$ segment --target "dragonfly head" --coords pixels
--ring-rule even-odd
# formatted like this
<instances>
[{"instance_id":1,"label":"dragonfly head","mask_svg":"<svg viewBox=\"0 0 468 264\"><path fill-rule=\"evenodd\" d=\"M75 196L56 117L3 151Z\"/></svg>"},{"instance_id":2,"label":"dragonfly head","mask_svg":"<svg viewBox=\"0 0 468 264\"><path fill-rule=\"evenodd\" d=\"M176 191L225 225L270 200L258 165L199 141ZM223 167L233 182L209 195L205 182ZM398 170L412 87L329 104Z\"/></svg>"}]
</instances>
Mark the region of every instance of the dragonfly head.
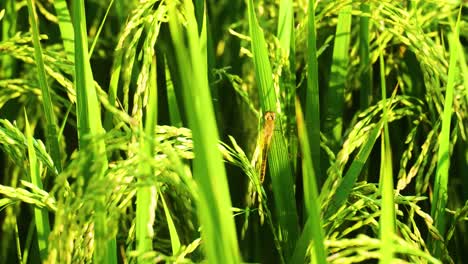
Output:
<instances>
[{"instance_id":1,"label":"dragonfly head","mask_svg":"<svg viewBox=\"0 0 468 264\"><path fill-rule=\"evenodd\" d=\"M266 111L264 117L266 121L273 120L275 120L275 117L276 113L272 111Z\"/></svg>"}]
</instances>

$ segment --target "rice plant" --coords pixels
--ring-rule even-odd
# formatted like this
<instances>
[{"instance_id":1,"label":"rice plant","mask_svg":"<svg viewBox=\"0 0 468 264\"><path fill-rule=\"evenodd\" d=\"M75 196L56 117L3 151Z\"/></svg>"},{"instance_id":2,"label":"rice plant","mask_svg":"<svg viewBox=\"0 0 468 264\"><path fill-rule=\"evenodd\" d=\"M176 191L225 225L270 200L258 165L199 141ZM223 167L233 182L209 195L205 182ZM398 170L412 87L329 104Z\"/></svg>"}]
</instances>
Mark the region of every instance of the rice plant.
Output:
<instances>
[{"instance_id":1,"label":"rice plant","mask_svg":"<svg viewBox=\"0 0 468 264\"><path fill-rule=\"evenodd\" d=\"M107 1L61 0L4 0L0 2L0 263L407 263L464 263L464 250L467 246L468 193L464 189L468 164L467 117L468 105L468 69L466 61L468 34L468 2L460 0L427 1L327 0L246 0L242 1L212 0L111 0Z\"/></svg>"}]
</instances>

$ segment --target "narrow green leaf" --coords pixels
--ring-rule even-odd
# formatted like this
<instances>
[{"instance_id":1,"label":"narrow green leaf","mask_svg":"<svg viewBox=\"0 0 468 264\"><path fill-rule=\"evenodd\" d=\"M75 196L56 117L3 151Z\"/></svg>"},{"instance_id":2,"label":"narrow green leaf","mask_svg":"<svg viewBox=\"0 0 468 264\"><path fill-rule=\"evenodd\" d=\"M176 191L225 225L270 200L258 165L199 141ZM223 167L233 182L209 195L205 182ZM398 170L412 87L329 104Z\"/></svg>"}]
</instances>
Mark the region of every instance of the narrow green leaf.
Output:
<instances>
[{"instance_id":1,"label":"narrow green leaf","mask_svg":"<svg viewBox=\"0 0 468 264\"><path fill-rule=\"evenodd\" d=\"M182 122L179 109L178 104L175 93L174 86L169 68L167 64L167 62L166 58L164 58L165 68L166 84L168 101L169 115L170 121L173 126L180 127L182 126Z\"/></svg>"},{"instance_id":2,"label":"narrow green leaf","mask_svg":"<svg viewBox=\"0 0 468 264\"><path fill-rule=\"evenodd\" d=\"M446 86L446 91L444 107L442 118L442 127L439 135L438 142L439 147L437 157L437 165L434 182L434 192L431 209L431 215L434 220L434 225L441 235L446 233L446 208L448 197L448 186L450 159L450 134L451 118L453 110L452 106L453 102L455 85L455 78L456 74L459 70L457 67L458 55L457 44L459 40L458 33L459 22L454 31L448 34L450 54L450 61L448 71L448 78ZM433 252L434 256L440 258L444 247L446 247L439 241L434 241L433 248Z\"/></svg>"},{"instance_id":3,"label":"narrow green leaf","mask_svg":"<svg viewBox=\"0 0 468 264\"><path fill-rule=\"evenodd\" d=\"M108 16L114 1L115 0L111 0L109 3L104 16L95 35L95 37L91 46L89 50L89 56L92 56L93 52L98 40L104 25Z\"/></svg>"},{"instance_id":4,"label":"narrow green leaf","mask_svg":"<svg viewBox=\"0 0 468 264\"><path fill-rule=\"evenodd\" d=\"M53 3L56 14L57 14L58 24L60 31L61 37L67 57L70 61L74 62L75 57L74 56L74 31L72 22L69 11L67 5L67 0L54 0Z\"/></svg>"},{"instance_id":5,"label":"narrow green leaf","mask_svg":"<svg viewBox=\"0 0 468 264\"><path fill-rule=\"evenodd\" d=\"M117 92L122 66L123 55L123 51L121 47L118 47L115 52L115 57L112 68L111 73L110 81L109 85L108 98L110 105L115 106L117 98ZM111 111L106 111L104 118L104 128L108 131L112 129L113 125L113 115Z\"/></svg>"},{"instance_id":6,"label":"narrow green leaf","mask_svg":"<svg viewBox=\"0 0 468 264\"><path fill-rule=\"evenodd\" d=\"M313 167L317 178L317 182L320 186L323 182L325 178L325 175L321 175L320 152L320 115L319 80L317 55L316 40L315 11L314 8L315 4L315 0L309 1L308 14L308 28L307 61L308 65L307 78L307 86L305 108L305 121L308 134L310 145L309 145L312 157Z\"/></svg>"},{"instance_id":7,"label":"narrow green leaf","mask_svg":"<svg viewBox=\"0 0 468 264\"><path fill-rule=\"evenodd\" d=\"M86 26L86 19L83 0L73 1L73 8L74 14L73 18L75 39L75 83L77 94L77 110L79 142L81 148L85 147L88 142L83 138L89 134L98 134L103 132L100 114L100 109L95 89L93 76L89 59ZM99 149L104 150L104 145L100 144Z\"/></svg>"},{"instance_id":8,"label":"narrow green leaf","mask_svg":"<svg viewBox=\"0 0 468 264\"><path fill-rule=\"evenodd\" d=\"M295 22L294 13L294 4L292 0L280 0L277 30L277 36L281 48L276 53L277 56L281 56L279 60L281 61L281 73L279 76L279 85L284 93L285 95L285 102L283 102L285 116L295 116L295 101L297 88L296 85L296 57L295 55L296 45L295 41L296 37L294 27ZM284 126L286 132L285 136L290 157L298 157L298 142L296 130L296 120L292 118L289 118ZM294 173L297 169L297 159L291 159L291 165Z\"/></svg>"},{"instance_id":9,"label":"narrow green leaf","mask_svg":"<svg viewBox=\"0 0 468 264\"><path fill-rule=\"evenodd\" d=\"M39 209L35 207L34 210L34 216L35 224L37 232L37 239L41 260L44 261L46 260L48 253L48 239L50 231L50 224L49 219L48 212L46 208ZM31 183L37 187L37 188L42 190L43 188L41 176L41 165L38 161L33 143L33 134L29 125L27 116L25 111L26 129L26 134L28 150L29 162L29 170Z\"/></svg>"},{"instance_id":10,"label":"narrow green leaf","mask_svg":"<svg viewBox=\"0 0 468 264\"><path fill-rule=\"evenodd\" d=\"M361 2L360 7L362 13L360 17L359 40L359 51L360 65L362 72L360 77L361 83L359 92L360 94L360 108L363 112L369 105L371 97L372 91L372 70L370 62L370 57L369 26L370 4L366 2Z\"/></svg>"},{"instance_id":11,"label":"narrow green leaf","mask_svg":"<svg viewBox=\"0 0 468 264\"><path fill-rule=\"evenodd\" d=\"M178 65L183 88L184 102L189 125L192 130L193 135L195 158L193 162L194 176L200 190L197 202L200 221L202 228L202 237L205 244L204 249L208 263L241 263L233 216L231 210L232 205L225 170L220 152L218 150L218 143L219 137L216 125L208 82L206 50L202 50L201 41L194 12L194 8L191 0L186 0L178 9L183 8L184 15L187 20L186 29L182 29L182 24L179 20L179 15L176 10L176 3L172 1L169 7L169 23L172 40L175 47ZM185 31L188 42L184 41ZM223 239L219 239L220 234L224 235Z\"/></svg>"},{"instance_id":12,"label":"narrow green leaf","mask_svg":"<svg viewBox=\"0 0 468 264\"><path fill-rule=\"evenodd\" d=\"M353 161L345 175L341 180L333 198L332 199L329 206L326 211L325 218L328 218L336 212L340 207L344 205L356 181L362 170L379 135L384 123L383 119L378 123L377 123L373 129L369 134L368 139L359 151L359 152Z\"/></svg>"},{"instance_id":13,"label":"narrow green leaf","mask_svg":"<svg viewBox=\"0 0 468 264\"><path fill-rule=\"evenodd\" d=\"M166 217L167 222L170 236L171 240L171 246L173 255L177 254L180 250L181 248L181 244L180 239L178 235L177 230L171 215L168 207L166 203L163 195L159 194L161 198L165 215Z\"/></svg>"},{"instance_id":14,"label":"narrow green leaf","mask_svg":"<svg viewBox=\"0 0 468 264\"><path fill-rule=\"evenodd\" d=\"M293 54L289 54L289 52L291 45L291 41L293 37L294 21L294 17L293 2L290 0L281 0L279 7L278 23L277 32L277 36L280 42L280 45L283 50L288 53L288 56Z\"/></svg>"},{"instance_id":15,"label":"narrow green leaf","mask_svg":"<svg viewBox=\"0 0 468 264\"><path fill-rule=\"evenodd\" d=\"M47 140L53 161L57 171L62 172L61 157L57 132L56 118L53 110L53 106L47 81L41 45L39 38L39 33L37 21L37 16L33 2L33 0L28 0L27 2L28 6L29 18L32 33L34 48L34 56L38 72L38 79L42 94L43 100L43 105L46 122L46 134Z\"/></svg>"},{"instance_id":16,"label":"narrow green leaf","mask_svg":"<svg viewBox=\"0 0 468 264\"><path fill-rule=\"evenodd\" d=\"M380 178L380 182L379 186L382 198L380 224L380 238L381 240L380 257L379 263L389 264L394 262L394 253L395 219L395 212L393 174L393 170L391 145L388 127L388 114L386 94L387 94L386 90L385 65L383 54L384 50L380 49L380 68L381 90L383 105L384 134L381 140L381 155Z\"/></svg>"},{"instance_id":17,"label":"narrow green leaf","mask_svg":"<svg viewBox=\"0 0 468 264\"><path fill-rule=\"evenodd\" d=\"M88 51L88 43L85 11L83 0L76 0L72 2L75 48L75 82L77 101L77 108L76 112L77 116L79 147L81 149L93 149L89 155L88 162L86 169L91 168L93 163L95 177L100 178L104 176L107 165L106 149L103 141L93 142L90 139L94 136L104 133L101 120L100 112L100 107L96 93ZM95 213L94 217L95 231L94 261L97 263L117 263L117 252L115 238L108 239L108 229L106 217L105 196L100 195L96 197L95 206ZM86 173L85 177L90 177L92 173Z\"/></svg>"},{"instance_id":18,"label":"narrow green leaf","mask_svg":"<svg viewBox=\"0 0 468 264\"><path fill-rule=\"evenodd\" d=\"M329 88L326 94L326 116L324 126L324 132L331 142L332 150L337 151L342 138L343 125L344 94L349 58L349 49L351 34L350 35L351 25L351 18L352 4L347 4L340 12L338 16L338 21L336 29L330 79L329 84Z\"/></svg>"},{"instance_id":19,"label":"narrow green leaf","mask_svg":"<svg viewBox=\"0 0 468 264\"><path fill-rule=\"evenodd\" d=\"M5 0L3 7L6 8L0 11L2 31L2 40L7 40L14 36L16 32L17 22L17 14L16 7L17 5L16 0ZM3 55L0 59L1 59L2 65L0 73L0 79L6 79L12 77L12 76L16 69L16 64L13 56L9 55Z\"/></svg>"},{"instance_id":20,"label":"narrow green leaf","mask_svg":"<svg viewBox=\"0 0 468 264\"><path fill-rule=\"evenodd\" d=\"M263 31L258 23L255 13L254 8L253 0L248 0L248 12L249 26L251 41L254 65L255 67L255 75L259 91L260 105L263 112L270 111L274 111L276 108L276 96L273 84L271 64L268 59L268 52L266 43L264 38Z\"/></svg>"},{"instance_id":21,"label":"narrow green leaf","mask_svg":"<svg viewBox=\"0 0 468 264\"><path fill-rule=\"evenodd\" d=\"M276 211L279 219L280 236L284 245L283 249L285 257L290 256L292 252L299 233L298 224L298 218L294 194L294 184L291 165L288 156L286 141L283 135L280 131L275 131L271 144L268 159L273 188ZM252 49L256 80L259 91L260 104L263 112L276 110L277 100L273 84L271 66L268 57L267 47L262 30L259 25L255 14L253 0L248 0L248 14L250 34L252 41Z\"/></svg>"},{"instance_id":22,"label":"narrow green leaf","mask_svg":"<svg viewBox=\"0 0 468 264\"><path fill-rule=\"evenodd\" d=\"M312 241L312 258L316 258L310 261L313 263L323 264L327 263L326 258L327 255L324 244L324 232L322 226L320 208L321 208L318 195L317 180L314 167L312 160L312 155L309 144L306 127L304 125L304 121L302 111L298 100L296 100L296 110L299 138L300 143L303 156L302 164L304 188L304 201L306 205L307 214L312 223L310 232L307 233L308 241ZM304 252L299 252L298 250L297 255L293 255L292 263L303 263L305 257Z\"/></svg>"}]
</instances>

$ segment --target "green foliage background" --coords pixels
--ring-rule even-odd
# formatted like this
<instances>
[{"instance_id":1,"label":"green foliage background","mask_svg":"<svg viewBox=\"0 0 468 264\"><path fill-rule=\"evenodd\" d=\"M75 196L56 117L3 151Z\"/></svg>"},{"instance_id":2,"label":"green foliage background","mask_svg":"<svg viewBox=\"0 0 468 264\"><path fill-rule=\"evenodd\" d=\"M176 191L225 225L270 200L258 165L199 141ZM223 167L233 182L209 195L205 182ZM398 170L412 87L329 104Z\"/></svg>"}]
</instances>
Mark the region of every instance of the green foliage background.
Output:
<instances>
[{"instance_id":1,"label":"green foliage background","mask_svg":"<svg viewBox=\"0 0 468 264\"><path fill-rule=\"evenodd\" d=\"M461 0L427 1L405 1L205 0L84 1L4 0L0 1L0 263L241 263L397 263L463 263L467 239L468 194L466 190L468 162L467 140L468 70L466 62L468 31L468 4ZM262 116L267 111L276 111L275 130L269 149L266 182L259 181Z\"/></svg>"}]
</instances>

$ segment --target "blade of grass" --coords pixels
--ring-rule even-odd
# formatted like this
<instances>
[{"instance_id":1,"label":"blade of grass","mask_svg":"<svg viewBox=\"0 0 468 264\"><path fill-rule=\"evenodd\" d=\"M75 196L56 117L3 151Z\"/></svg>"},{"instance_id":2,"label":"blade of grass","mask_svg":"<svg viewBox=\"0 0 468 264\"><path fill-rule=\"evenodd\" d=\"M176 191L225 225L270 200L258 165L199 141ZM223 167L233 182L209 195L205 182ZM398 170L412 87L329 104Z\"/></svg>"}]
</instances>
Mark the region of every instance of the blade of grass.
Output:
<instances>
[{"instance_id":1,"label":"blade of grass","mask_svg":"<svg viewBox=\"0 0 468 264\"><path fill-rule=\"evenodd\" d=\"M115 57L112 68L110 81L108 95L110 105L115 106L117 98L117 91L121 73L123 56L123 51L121 47L117 47L115 53ZM111 111L106 111L104 118L104 127L108 132L113 126L113 115Z\"/></svg>"},{"instance_id":2,"label":"blade of grass","mask_svg":"<svg viewBox=\"0 0 468 264\"><path fill-rule=\"evenodd\" d=\"M253 1L252 0L248 0L248 14L251 42L255 71L255 75L259 92L259 97L261 108L263 112L270 111L274 111L276 108L276 104L277 100L273 85L271 64L268 59L268 52L262 29L258 23L255 13Z\"/></svg>"},{"instance_id":3,"label":"blade of grass","mask_svg":"<svg viewBox=\"0 0 468 264\"><path fill-rule=\"evenodd\" d=\"M178 127L182 127L182 122L178 105L174 88L174 84L173 84L171 75L167 62L166 58L164 58L165 68L166 83L167 91L169 114L170 121L171 125Z\"/></svg>"},{"instance_id":4,"label":"blade of grass","mask_svg":"<svg viewBox=\"0 0 468 264\"><path fill-rule=\"evenodd\" d=\"M450 157L449 151L450 149L450 130L454 92L455 86L455 77L457 70L458 43L459 39L458 35L459 25L458 21L454 31L448 34L450 57L448 72L448 78L446 86L446 91L444 107L442 118L442 127L439 135L438 142L439 147L437 157L437 165L434 182L434 194L432 199L431 212L431 216L434 220L434 225L441 235L445 234L446 228L446 213L445 213L448 196L448 185ZM434 240L430 237L430 243L433 253L436 258L440 258L445 247L441 241Z\"/></svg>"},{"instance_id":5,"label":"blade of grass","mask_svg":"<svg viewBox=\"0 0 468 264\"><path fill-rule=\"evenodd\" d=\"M359 151L359 152L353 161L345 175L342 179L335 193L335 195L330 202L330 204L325 213L325 219L326 219L333 215L346 201L355 183L363 168L378 137L382 128L384 123L383 119L378 123L377 123L373 129L369 134L368 139Z\"/></svg>"},{"instance_id":6,"label":"blade of grass","mask_svg":"<svg viewBox=\"0 0 468 264\"><path fill-rule=\"evenodd\" d=\"M109 3L103 18L96 33L93 41L91 46L89 50L90 57L92 56L95 46L96 45L103 27L107 18L109 14L109 12L113 4L114 0L111 0Z\"/></svg>"},{"instance_id":7,"label":"blade of grass","mask_svg":"<svg viewBox=\"0 0 468 264\"><path fill-rule=\"evenodd\" d=\"M285 94L284 111L285 116L294 116L295 114L296 82L296 72L295 43L294 16L293 0L281 0L280 3L277 30L277 36L281 49L276 53L280 56L280 61L282 61L281 74L279 77L279 84ZM286 120L286 124L284 127L286 130L285 138L287 138L287 146L291 157L298 157L298 144L295 119L291 118ZM297 159L292 159L291 165L294 173L297 169ZM287 60L289 64L285 62Z\"/></svg>"},{"instance_id":8,"label":"blade of grass","mask_svg":"<svg viewBox=\"0 0 468 264\"><path fill-rule=\"evenodd\" d=\"M370 133L366 142L362 147L343 178L337 190L335 195L332 199L329 206L323 214L325 220L331 217L346 201L350 192L363 168L378 137L383 125L383 121L380 121ZM316 220L309 217L307 220L303 230L295 248L292 260L296 263L304 259L309 243L313 238L313 231Z\"/></svg>"},{"instance_id":9,"label":"blade of grass","mask_svg":"<svg viewBox=\"0 0 468 264\"><path fill-rule=\"evenodd\" d=\"M194 1L195 12L198 24L201 29L200 38L201 36L200 42L202 49L206 50L208 77L210 91L213 101L212 103L215 113L216 120L220 121L222 120L221 115L222 111L219 98L220 98L219 90L218 86L213 84L213 70L216 64L216 58L214 46L213 41L212 31L212 27L210 24L210 17L205 15L205 12L207 12L207 4L205 0L201 0ZM223 122L218 122L218 130L223 132Z\"/></svg>"},{"instance_id":10,"label":"blade of grass","mask_svg":"<svg viewBox=\"0 0 468 264\"><path fill-rule=\"evenodd\" d=\"M326 94L326 115L324 127L325 129L324 133L325 133L331 144L331 149L336 152L339 148L342 136L343 126L344 91L347 75L347 71L349 59L349 51L351 22L352 14L351 16L352 4L347 4L339 13L335 36L335 40L334 45L330 79L329 84L329 88Z\"/></svg>"},{"instance_id":11,"label":"blade of grass","mask_svg":"<svg viewBox=\"0 0 468 264\"><path fill-rule=\"evenodd\" d=\"M305 118L306 128L308 132L308 138L310 150L312 156L313 168L315 171L316 179L319 186L324 182L325 175L321 176L320 151L320 109L318 63L317 59L316 36L315 13L315 0L309 1L308 14L308 29L307 33L308 37L307 50L307 86L305 108ZM306 215L304 219L308 219Z\"/></svg>"},{"instance_id":12,"label":"blade of grass","mask_svg":"<svg viewBox=\"0 0 468 264\"><path fill-rule=\"evenodd\" d=\"M23 258L21 252L22 252L21 247L18 225L17 219L16 221L15 219L14 228L15 240L16 250L18 261L19 263L23 263Z\"/></svg>"},{"instance_id":13,"label":"blade of grass","mask_svg":"<svg viewBox=\"0 0 468 264\"><path fill-rule=\"evenodd\" d=\"M72 25L70 14L68 9L66 0L54 0L53 3L56 14L57 14L58 24L60 31L61 37L67 57L70 61L74 62L74 38L73 23Z\"/></svg>"},{"instance_id":14,"label":"blade of grass","mask_svg":"<svg viewBox=\"0 0 468 264\"><path fill-rule=\"evenodd\" d=\"M23 255L23 263L27 264L29 259L29 255L32 243L33 243L33 237L35 233L35 223L30 223L27 231L27 235L24 248ZM43 259L42 257L39 258Z\"/></svg>"},{"instance_id":15,"label":"blade of grass","mask_svg":"<svg viewBox=\"0 0 468 264\"><path fill-rule=\"evenodd\" d=\"M50 224L49 219L48 212L46 208L39 209L34 207L34 219L37 232L37 239L41 260L42 262L46 260L48 253L48 239L50 231ZM37 187L42 190L41 165L38 161L33 143L33 138L31 129L29 125L28 119L25 110L26 134L28 150L29 162L30 171L29 169L31 183Z\"/></svg>"},{"instance_id":16,"label":"blade of grass","mask_svg":"<svg viewBox=\"0 0 468 264\"><path fill-rule=\"evenodd\" d=\"M16 29L17 21L16 0L5 0L4 5L5 9L0 11L1 15L0 15L2 23L2 40L7 40L14 36ZM1 59L2 65L0 75L1 79L6 79L11 77L15 71L16 67L16 64L12 56L3 55Z\"/></svg>"},{"instance_id":17,"label":"blade of grass","mask_svg":"<svg viewBox=\"0 0 468 264\"><path fill-rule=\"evenodd\" d=\"M270 154L268 157L270 172L272 181L275 205L279 220L279 233L284 245L283 251L286 257L291 255L299 233L298 224L298 218L294 194L294 185L291 165L289 161L286 143L282 133L275 131L270 148ZM270 111L276 109L277 101L272 78L272 70L268 57L267 48L262 30L259 25L255 14L253 0L248 0L248 15L250 34L252 41L252 49L256 79L259 92L260 104L263 112Z\"/></svg>"},{"instance_id":18,"label":"blade of grass","mask_svg":"<svg viewBox=\"0 0 468 264\"><path fill-rule=\"evenodd\" d=\"M162 202L165 215L168 226L170 236L172 252L173 256L177 254L180 250L181 248L181 244L180 239L178 235L177 230L171 215L168 207L162 194L159 194L160 197Z\"/></svg>"},{"instance_id":19,"label":"blade of grass","mask_svg":"<svg viewBox=\"0 0 468 264\"><path fill-rule=\"evenodd\" d=\"M360 7L362 13L360 17L359 42L359 53L360 63L362 71L360 78L361 82L360 91L359 89L360 97L360 108L362 112L364 109L368 108L370 102L372 90L372 70L370 62L370 57L369 26L370 4L366 2L361 2Z\"/></svg>"},{"instance_id":20,"label":"blade of grass","mask_svg":"<svg viewBox=\"0 0 468 264\"><path fill-rule=\"evenodd\" d=\"M303 156L302 164L304 188L304 199L308 216L311 220L312 224L311 233L306 235L312 240L312 256L316 258L311 260L312 263L324 264L327 263L326 256L327 255L324 244L324 233L322 225L320 209L321 207L319 202L316 173L317 169L314 169L314 165L312 161L312 155L308 139L306 126L304 126L304 119L298 98L296 101L296 110L299 140ZM292 257L292 263L302 263L304 260L304 255L297 255Z\"/></svg>"},{"instance_id":21,"label":"blade of grass","mask_svg":"<svg viewBox=\"0 0 468 264\"><path fill-rule=\"evenodd\" d=\"M176 3L172 2L169 7L169 24L172 40L175 47L177 60L184 93L183 97L189 125L192 130L194 145L195 158L193 162L194 174L200 191L197 202L199 216L202 228L202 237L205 244L204 250L209 263L240 263L241 259L238 246L234 222L231 210L231 200L227 183L226 174L221 155L218 149L218 142L219 138L209 89L206 56L206 50L202 50L192 1L185 0L183 5L187 21L185 30L181 27L182 23L179 20L179 15L176 11ZM184 32L187 32L188 48L184 45ZM218 238L222 235L222 239Z\"/></svg>"},{"instance_id":22,"label":"blade of grass","mask_svg":"<svg viewBox=\"0 0 468 264\"><path fill-rule=\"evenodd\" d=\"M285 51L289 54L290 49L291 45L291 41L293 37L294 22L293 3L291 0L281 0L279 7L278 23L277 32L277 36L280 42L280 45L284 51Z\"/></svg>"},{"instance_id":23,"label":"blade of grass","mask_svg":"<svg viewBox=\"0 0 468 264\"><path fill-rule=\"evenodd\" d=\"M73 10L74 14L73 19L75 39L75 84L77 92L77 108L79 143L81 149L87 146L89 142L85 138L86 135L91 134L98 134L103 132L100 114L100 109L94 85L93 76L89 59L87 40L86 24L86 20L83 0L73 1ZM101 144L100 148L104 150L104 145Z\"/></svg>"},{"instance_id":24,"label":"blade of grass","mask_svg":"<svg viewBox=\"0 0 468 264\"><path fill-rule=\"evenodd\" d=\"M379 263L388 264L393 262L394 254L394 241L393 243L395 232L395 212L393 174L392 153L387 118L388 120L388 111L386 101L387 101L386 96L385 67L384 56L383 57L384 50L380 49L380 70L381 88L382 100L384 105L383 110L383 122L384 134L381 140L381 153L380 176L380 182L379 186L382 198L380 224L380 234L381 243Z\"/></svg>"},{"instance_id":25,"label":"blade of grass","mask_svg":"<svg viewBox=\"0 0 468 264\"><path fill-rule=\"evenodd\" d=\"M362 112L369 107L372 96L372 65L370 62L370 55L369 26L370 4L366 2L362 2L360 5L360 9L362 13L359 19L360 26L359 31L359 54L361 74L360 79L360 90L359 88L360 98L359 105ZM364 180L367 180L367 174L368 169L365 169L364 176Z\"/></svg>"},{"instance_id":26,"label":"blade of grass","mask_svg":"<svg viewBox=\"0 0 468 264\"><path fill-rule=\"evenodd\" d=\"M42 99L46 122L46 137L50 152L57 172L61 172L62 170L60 149L58 139L56 118L53 110L53 106L47 81L41 45L39 38L39 31L37 21L37 16L33 2L33 0L29 0L27 1L29 16L29 20L32 33L34 48L34 56L38 73L38 81L41 89L43 100Z\"/></svg>"},{"instance_id":27,"label":"blade of grass","mask_svg":"<svg viewBox=\"0 0 468 264\"><path fill-rule=\"evenodd\" d=\"M91 145L93 151L90 153L87 168L91 168L91 163L96 170L94 172L98 178L103 177L107 166L107 158L105 154L105 146L103 141L91 142L89 138L104 133L100 115L100 109L95 89L88 51L88 46L86 20L84 5L84 0L75 0L72 5L73 9L73 17L75 48L75 82L77 98L77 116L79 147L81 149L86 149L88 145ZM115 238L107 239L108 228L106 222L105 197L101 195L96 198L94 219L95 223L95 234L94 259L95 263L117 263L117 254ZM85 173L88 181L91 173Z\"/></svg>"}]
</instances>

